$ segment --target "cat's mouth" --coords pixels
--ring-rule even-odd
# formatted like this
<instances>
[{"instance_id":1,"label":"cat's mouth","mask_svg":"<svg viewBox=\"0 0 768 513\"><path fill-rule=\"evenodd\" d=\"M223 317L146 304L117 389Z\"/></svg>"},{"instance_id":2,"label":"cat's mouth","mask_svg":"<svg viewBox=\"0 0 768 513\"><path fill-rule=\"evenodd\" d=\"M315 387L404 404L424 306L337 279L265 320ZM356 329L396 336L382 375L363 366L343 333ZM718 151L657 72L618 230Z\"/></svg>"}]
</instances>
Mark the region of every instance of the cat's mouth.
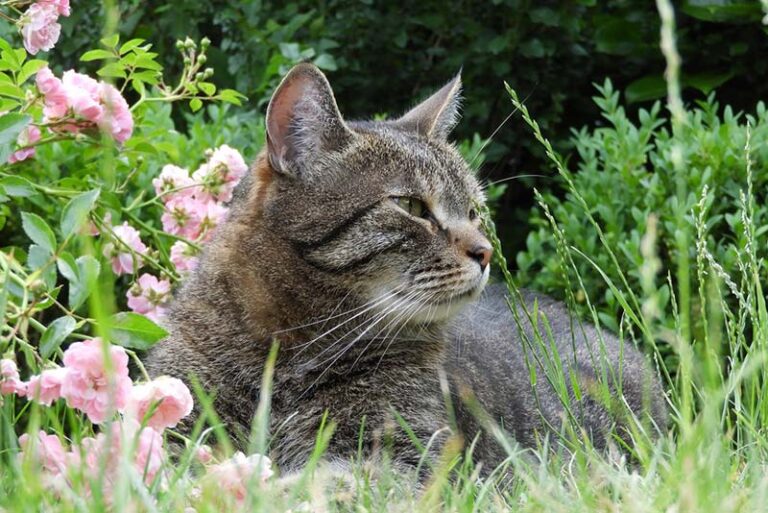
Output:
<instances>
[{"instance_id":1,"label":"cat's mouth","mask_svg":"<svg viewBox=\"0 0 768 513\"><path fill-rule=\"evenodd\" d=\"M488 265L482 272L455 284L432 288L424 287L406 287L392 292L392 298L385 307L389 310L389 315L400 317L400 324L421 325L427 325L443 323L451 319L465 306L479 297L488 281L489 275Z\"/></svg>"}]
</instances>

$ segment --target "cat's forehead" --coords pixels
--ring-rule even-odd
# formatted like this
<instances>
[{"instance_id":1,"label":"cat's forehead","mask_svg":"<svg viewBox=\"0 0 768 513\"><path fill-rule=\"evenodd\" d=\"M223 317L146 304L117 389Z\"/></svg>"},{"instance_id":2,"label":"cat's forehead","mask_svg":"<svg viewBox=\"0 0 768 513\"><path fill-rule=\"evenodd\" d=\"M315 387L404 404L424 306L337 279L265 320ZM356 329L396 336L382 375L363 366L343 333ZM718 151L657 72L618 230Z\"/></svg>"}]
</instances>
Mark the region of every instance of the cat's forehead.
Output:
<instances>
[{"instance_id":1,"label":"cat's forehead","mask_svg":"<svg viewBox=\"0 0 768 513\"><path fill-rule=\"evenodd\" d=\"M469 167L457 150L447 143L426 138L392 126L384 122L350 122L350 126L360 137L355 151L362 160L368 164L370 173L387 181L390 186L403 188L403 193L421 194L457 204L463 210L468 202L481 200L482 192Z\"/></svg>"}]
</instances>

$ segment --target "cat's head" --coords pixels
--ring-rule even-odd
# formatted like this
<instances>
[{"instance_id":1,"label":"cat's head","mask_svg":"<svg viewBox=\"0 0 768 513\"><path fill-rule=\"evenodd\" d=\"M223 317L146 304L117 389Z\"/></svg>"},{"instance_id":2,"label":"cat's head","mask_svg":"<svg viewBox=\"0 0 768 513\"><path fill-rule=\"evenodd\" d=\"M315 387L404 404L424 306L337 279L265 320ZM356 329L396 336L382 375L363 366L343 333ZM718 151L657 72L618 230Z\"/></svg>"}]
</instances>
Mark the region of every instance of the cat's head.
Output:
<instances>
[{"instance_id":1,"label":"cat's head","mask_svg":"<svg viewBox=\"0 0 768 513\"><path fill-rule=\"evenodd\" d=\"M270 170L261 217L267 228L287 242L302 261L340 289L355 293L372 307L372 312L399 314L419 323L446 320L459 307L480 294L489 276L491 246L482 232L478 211L484 201L483 192L464 159L446 139L457 121L461 83L458 76L436 93L398 119L387 121L347 122L341 116L328 81L316 67L302 63L291 70L274 93L267 111L267 156Z\"/></svg>"}]
</instances>

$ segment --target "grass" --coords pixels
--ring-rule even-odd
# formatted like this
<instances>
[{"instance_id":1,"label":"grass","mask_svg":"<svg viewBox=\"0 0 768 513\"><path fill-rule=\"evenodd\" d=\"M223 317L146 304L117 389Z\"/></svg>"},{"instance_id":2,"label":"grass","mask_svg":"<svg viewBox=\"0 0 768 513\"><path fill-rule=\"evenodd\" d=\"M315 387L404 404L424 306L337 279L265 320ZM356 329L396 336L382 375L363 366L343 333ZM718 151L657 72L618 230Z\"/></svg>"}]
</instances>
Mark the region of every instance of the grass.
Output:
<instances>
[{"instance_id":1,"label":"grass","mask_svg":"<svg viewBox=\"0 0 768 513\"><path fill-rule=\"evenodd\" d=\"M621 341L633 345L635 332L652 348L658 339L670 340L679 358L679 368L666 369L661 358L654 359L665 384L671 413L671 431L659 437L651 436L652 429L638 421L626 452L598 453L576 429L562 433L567 451L554 442L533 450L522 450L501 428L486 419L486 427L510 455L507 461L484 479L471 460L472 440L450 439L428 482L421 487L382 464L373 474L361 457L355 462L352 476L340 476L323 462L323 454L334 427L330 418L320 430L312 459L302 472L273 479L263 485L253 482L242 511L445 511L466 513L479 511L566 512L728 512L768 510L768 412L766 366L768 358L768 315L754 248L768 241L755 233L749 141L743 153L747 177L739 210L748 243L741 255L740 276L728 276L707 250L706 188L696 212L677 212L678 259L672 276L657 276L654 222L650 222L643 244L642 290L632 290L615 258L617 282L610 281L605 270L596 267L624 308ZM146 489L139 472L128 466L120 469L110 501L102 492L105 482L72 475L73 486L56 493L42 485L38 469L16 457L18 432L35 433L40 427L76 442L92 433L92 426L61 405L44 408L6 396L0 410L0 510L73 512L128 511L224 511L238 506L212 485L195 477L201 473L193 453L200 442L216 445L223 455L233 451L207 397L200 389L196 390L203 413L190 439L194 442L161 472L162 478ZM674 21L669 1L657 1L662 20L662 48L668 63L669 107L673 114L672 130L687 121L677 82L679 61L674 42ZM571 176L516 93L509 88L510 98L577 200L582 203L585 219L601 233L588 205L574 185ZM576 282L569 282L568 296L584 290L575 261L591 258L568 241L538 195L557 241L557 256L565 268L575 271ZM572 381L564 374L557 354L543 350L543 377L531 372L531 379L548 379L568 407ZM252 451L265 453L268 443L270 376L267 372L252 435ZM662 332L657 323L657 283L668 280L674 287L675 329ZM34 281L5 257L0 262L3 290L0 294L0 311L5 311L8 286L25 286ZM519 295L489 221L498 267L514 301ZM91 314L97 320L104 317L98 284L92 283ZM550 348L550 340L545 328L520 349ZM690 290L691 247L701 287ZM692 301L702 304L703 319L690 319ZM702 336L694 340L690 326L693 321L703 323ZM682 178L686 164L680 160L672 171ZM689 194L680 178L677 195ZM613 256L613 250L602 236L603 250ZM598 313L592 308L592 322L599 325ZM539 319L535 308L525 314Z\"/></svg>"}]
</instances>

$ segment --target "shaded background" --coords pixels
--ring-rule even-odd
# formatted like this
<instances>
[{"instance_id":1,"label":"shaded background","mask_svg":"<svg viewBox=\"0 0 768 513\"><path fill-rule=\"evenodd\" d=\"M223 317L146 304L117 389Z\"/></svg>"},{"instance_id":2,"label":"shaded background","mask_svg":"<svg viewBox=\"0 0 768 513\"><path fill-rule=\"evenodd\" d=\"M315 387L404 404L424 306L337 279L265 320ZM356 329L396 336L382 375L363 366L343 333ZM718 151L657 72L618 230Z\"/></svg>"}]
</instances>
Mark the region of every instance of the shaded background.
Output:
<instances>
[{"instance_id":1,"label":"shaded background","mask_svg":"<svg viewBox=\"0 0 768 513\"><path fill-rule=\"evenodd\" d=\"M153 43L171 71L180 66L173 46L178 38L207 36L213 40L208 64L216 70L216 84L235 88L249 96L248 108L262 114L270 94L281 76L292 64L308 58L327 72L345 116L355 118L387 113L395 116L463 68L465 88L464 117L455 134L458 139L489 136L512 110L502 82L507 81L524 99L544 131L562 154L569 155L570 127L601 124L598 109L590 99L595 93L594 83L610 78L618 90L624 91L630 110L664 96L664 61L658 47L659 20L654 1L528 1L524 0L387 2L342 0L285 2L190 0L170 0L162 3L122 0L121 38L142 37ZM679 49L684 58L682 78L686 100L700 99L716 87L718 100L738 110L750 110L768 91L766 75L768 44L759 1L693 0L677 3ZM519 118L514 116L497 133L488 149L481 176L493 182L519 175L543 175L512 180L497 207L498 230L511 255L524 246L533 187L550 191L557 186L551 167ZM82 68L91 63L77 63L75 59L95 41L101 7L90 2L74 0L73 17L63 19L65 36L55 50L55 61Z\"/></svg>"}]
</instances>

